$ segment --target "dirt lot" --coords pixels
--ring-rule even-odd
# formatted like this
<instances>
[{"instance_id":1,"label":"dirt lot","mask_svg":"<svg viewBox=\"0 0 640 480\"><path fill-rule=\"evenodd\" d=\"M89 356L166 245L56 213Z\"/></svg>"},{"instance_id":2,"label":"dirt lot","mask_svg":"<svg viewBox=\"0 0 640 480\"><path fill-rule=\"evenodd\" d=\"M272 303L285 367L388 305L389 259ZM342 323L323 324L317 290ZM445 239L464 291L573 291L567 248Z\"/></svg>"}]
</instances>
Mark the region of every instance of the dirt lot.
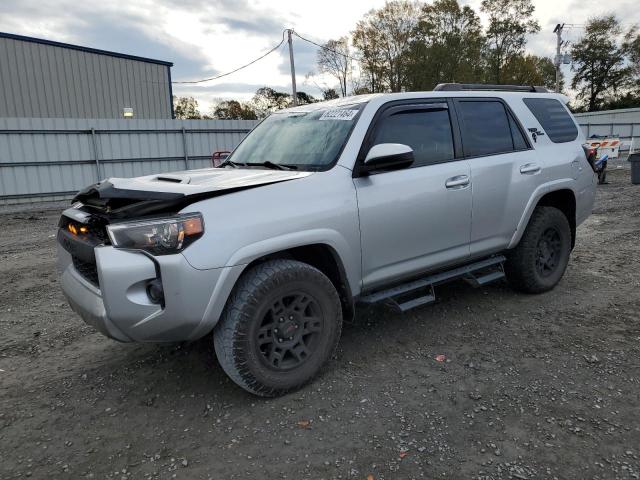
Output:
<instances>
[{"instance_id":1,"label":"dirt lot","mask_svg":"<svg viewBox=\"0 0 640 480\"><path fill-rule=\"evenodd\" d=\"M563 282L552 292L538 296L516 294L503 284L475 290L461 282L438 288L439 303L400 316L382 307L361 310L354 323L345 326L338 356L318 380L300 392L268 401L250 396L227 379L215 360L210 337L189 345L127 345L110 341L83 324L66 306L55 275L55 227L59 211L36 210L0 214L0 478L190 478L235 479L258 478L316 479L505 478L640 478L640 187L630 186L628 169L611 172L609 185L600 187L595 213L579 230L577 244ZM447 357L442 364L433 358L441 353Z\"/></svg>"}]
</instances>

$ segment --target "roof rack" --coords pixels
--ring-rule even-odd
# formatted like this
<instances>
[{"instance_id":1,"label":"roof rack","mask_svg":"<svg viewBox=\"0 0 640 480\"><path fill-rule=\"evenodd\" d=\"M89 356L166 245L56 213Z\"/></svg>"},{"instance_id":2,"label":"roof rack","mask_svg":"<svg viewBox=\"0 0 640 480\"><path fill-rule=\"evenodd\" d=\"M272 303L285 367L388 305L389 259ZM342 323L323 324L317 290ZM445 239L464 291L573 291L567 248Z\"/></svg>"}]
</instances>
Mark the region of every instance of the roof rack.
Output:
<instances>
[{"instance_id":1,"label":"roof rack","mask_svg":"<svg viewBox=\"0 0 640 480\"><path fill-rule=\"evenodd\" d=\"M434 89L434 91L502 91L521 92L544 93L548 93L548 90L544 87L539 86L517 85L505 85L483 84L472 84L450 83L440 83Z\"/></svg>"}]
</instances>

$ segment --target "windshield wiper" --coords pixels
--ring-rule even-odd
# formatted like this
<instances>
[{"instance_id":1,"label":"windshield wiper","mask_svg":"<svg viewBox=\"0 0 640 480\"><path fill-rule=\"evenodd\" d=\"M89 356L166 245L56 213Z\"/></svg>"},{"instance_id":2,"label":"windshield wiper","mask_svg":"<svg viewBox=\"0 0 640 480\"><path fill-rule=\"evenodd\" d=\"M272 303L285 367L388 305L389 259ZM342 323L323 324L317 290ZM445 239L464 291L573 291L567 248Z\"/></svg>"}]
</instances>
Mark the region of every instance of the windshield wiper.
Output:
<instances>
[{"instance_id":1,"label":"windshield wiper","mask_svg":"<svg viewBox=\"0 0 640 480\"><path fill-rule=\"evenodd\" d=\"M240 166L247 166L247 164L245 163L236 163L229 159L225 159L224 161L219 164L216 168L222 168L228 165L233 166L231 167L237 168Z\"/></svg>"},{"instance_id":2,"label":"windshield wiper","mask_svg":"<svg viewBox=\"0 0 640 480\"><path fill-rule=\"evenodd\" d=\"M278 164L267 160L267 161L256 163L247 163L244 165L253 166L263 166L270 169L279 170L296 170L299 168L295 165L287 164Z\"/></svg>"}]
</instances>

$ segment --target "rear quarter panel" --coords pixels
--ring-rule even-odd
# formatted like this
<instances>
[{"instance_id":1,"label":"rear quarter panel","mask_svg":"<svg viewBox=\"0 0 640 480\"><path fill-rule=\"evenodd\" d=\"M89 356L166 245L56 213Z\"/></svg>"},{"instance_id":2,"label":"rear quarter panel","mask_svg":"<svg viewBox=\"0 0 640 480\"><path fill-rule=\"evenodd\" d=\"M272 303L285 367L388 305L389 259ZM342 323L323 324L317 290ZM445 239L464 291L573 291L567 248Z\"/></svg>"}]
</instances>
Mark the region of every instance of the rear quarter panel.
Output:
<instances>
[{"instance_id":1,"label":"rear quarter panel","mask_svg":"<svg viewBox=\"0 0 640 480\"><path fill-rule=\"evenodd\" d=\"M578 131L578 136L574 141L561 143L553 143L547 134L539 136L534 141L529 128L535 128L544 132L543 127L523 102L523 97L511 99L509 103L525 128L534 148L536 157L543 166L543 170L538 177L539 185L530 199L519 221L518 226L508 247L513 248L520 240L531 216L540 199L546 194L558 190L567 189L572 191L576 199L576 224L581 223L591 212L595 196L595 187L594 174L586 160L582 145L585 141L585 136L571 114L571 116Z\"/></svg>"}]
</instances>

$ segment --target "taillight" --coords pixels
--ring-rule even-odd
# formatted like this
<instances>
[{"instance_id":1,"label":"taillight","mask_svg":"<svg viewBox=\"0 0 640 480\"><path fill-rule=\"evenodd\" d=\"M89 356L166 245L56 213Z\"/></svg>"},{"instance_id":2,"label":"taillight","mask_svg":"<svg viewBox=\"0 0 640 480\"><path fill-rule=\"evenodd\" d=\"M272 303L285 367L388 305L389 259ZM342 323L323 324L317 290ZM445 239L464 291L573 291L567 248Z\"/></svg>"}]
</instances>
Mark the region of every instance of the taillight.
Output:
<instances>
[{"instance_id":1,"label":"taillight","mask_svg":"<svg viewBox=\"0 0 640 480\"><path fill-rule=\"evenodd\" d=\"M583 146L583 149L585 153L585 157L594 172L596 172L595 161L596 163L597 155L597 148L591 147Z\"/></svg>"}]
</instances>

